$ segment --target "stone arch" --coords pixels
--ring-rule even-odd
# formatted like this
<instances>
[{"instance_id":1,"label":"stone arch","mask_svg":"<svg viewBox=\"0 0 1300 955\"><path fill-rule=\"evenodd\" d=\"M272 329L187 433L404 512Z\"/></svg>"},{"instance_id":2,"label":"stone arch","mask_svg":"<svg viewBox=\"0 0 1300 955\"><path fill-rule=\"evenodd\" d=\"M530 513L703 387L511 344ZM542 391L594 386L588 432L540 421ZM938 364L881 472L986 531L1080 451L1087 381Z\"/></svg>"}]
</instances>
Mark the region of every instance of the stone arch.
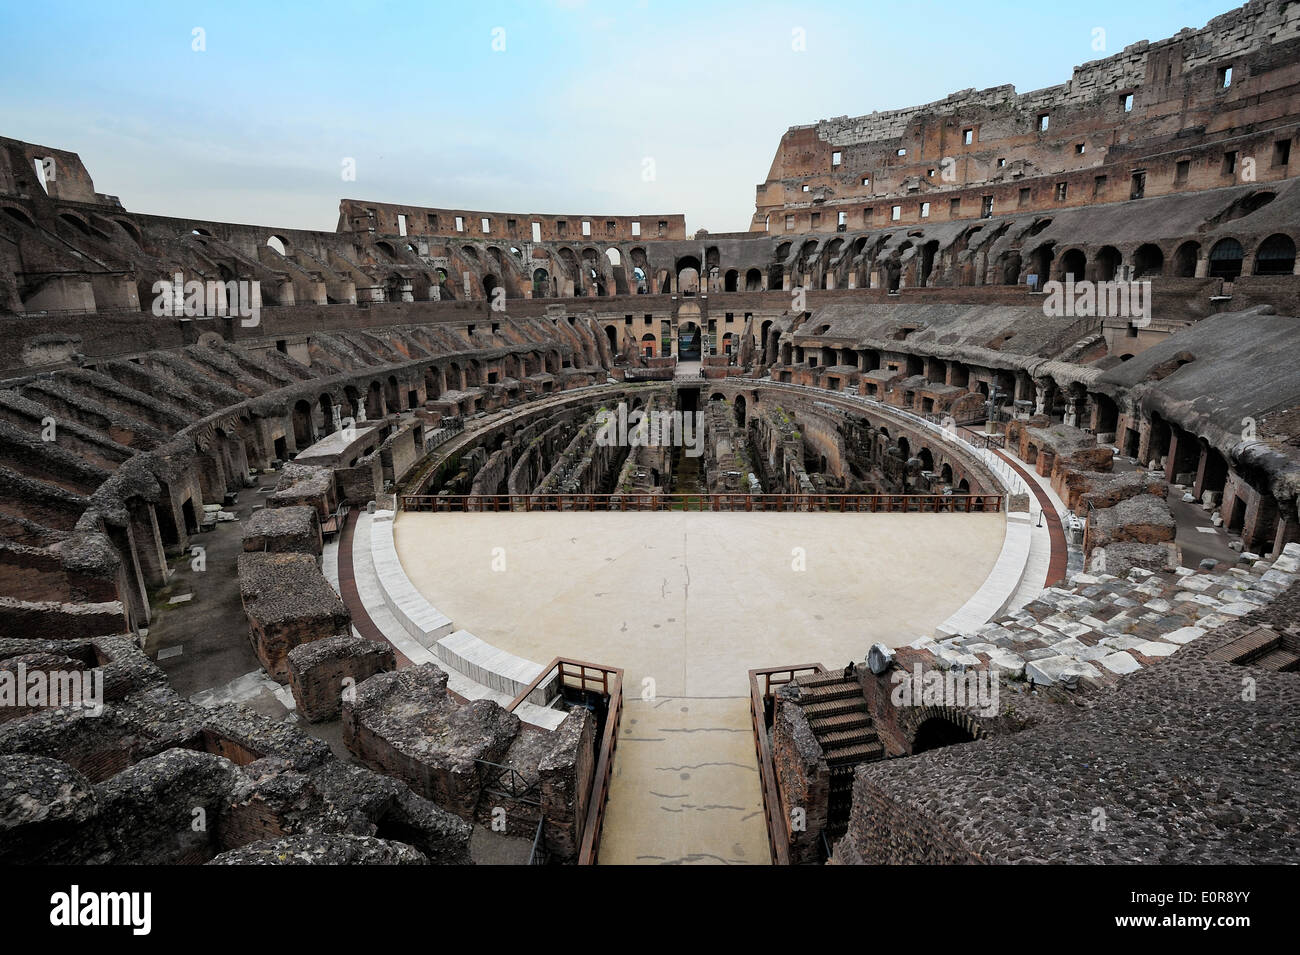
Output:
<instances>
[{"instance_id":1,"label":"stone arch","mask_svg":"<svg viewBox=\"0 0 1300 955\"><path fill-rule=\"evenodd\" d=\"M1173 275L1179 277L1195 277L1201 249L1200 243L1193 241L1188 241L1181 244L1175 252L1173 260Z\"/></svg>"},{"instance_id":2,"label":"stone arch","mask_svg":"<svg viewBox=\"0 0 1300 955\"><path fill-rule=\"evenodd\" d=\"M1255 255L1254 275L1290 275L1294 273L1296 254L1295 242L1287 235L1279 233L1268 236L1257 248Z\"/></svg>"},{"instance_id":3,"label":"stone arch","mask_svg":"<svg viewBox=\"0 0 1300 955\"><path fill-rule=\"evenodd\" d=\"M1244 249L1240 241L1231 237L1225 237L1217 242L1211 249L1209 255L1209 276L1231 280L1236 278L1241 274L1244 255Z\"/></svg>"},{"instance_id":4,"label":"stone arch","mask_svg":"<svg viewBox=\"0 0 1300 955\"><path fill-rule=\"evenodd\" d=\"M1147 243L1138 247L1133 254L1132 260L1135 279L1145 276L1158 276L1162 274L1164 263L1164 254L1158 245Z\"/></svg>"},{"instance_id":5,"label":"stone arch","mask_svg":"<svg viewBox=\"0 0 1300 955\"><path fill-rule=\"evenodd\" d=\"M1120 252L1113 246L1108 245L1102 247L1097 253L1094 259L1095 274L1098 281L1111 281L1116 278L1122 259Z\"/></svg>"},{"instance_id":6,"label":"stone arch","mask_svg":"<svg viewBox=\"0 0 1300 955\"><path fill-rule=\"evenodd\" d=\"M1087 258L1084 252L1078 248L1071 248L1061 255L1060 262L1060 268L1062 280L1069 276L1073 276L1074 281L1078 282L1086 279Z\"/></svg>"}]
</instances>

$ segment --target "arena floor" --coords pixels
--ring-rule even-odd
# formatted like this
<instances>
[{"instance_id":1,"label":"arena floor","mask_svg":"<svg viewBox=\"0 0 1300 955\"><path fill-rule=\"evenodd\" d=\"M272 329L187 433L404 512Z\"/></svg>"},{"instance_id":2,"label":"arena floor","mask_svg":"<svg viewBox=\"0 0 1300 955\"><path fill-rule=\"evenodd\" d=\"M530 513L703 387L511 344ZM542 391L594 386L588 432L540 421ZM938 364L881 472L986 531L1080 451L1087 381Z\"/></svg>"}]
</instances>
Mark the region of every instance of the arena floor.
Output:
<instances>
[{"instance_id":1,"label":"arena floor","mask_svg":"<svg viewBox=\"0 0 1300 955\"><path fill-rule=\"evenodd\" d=\"M1004 532L1003 514L653 513L573 513L443 514L402 512L395 525L396 550L411 581L442 613L486 642L543 664L558 654L624 668L628 695L639 695L646 679L653 679L655 695L710 697L747 695L748 668L818 661L830 666L862 658L875 640L894 647L931 633L983 583L999 554Z\"/></svg>"},{"instance_id":2,"label":"arena floor","mask_svg":"<svg viewBox=\"0 0 1300 955\"><path fill-rule=\"evenodd\" d=\"M747 697L748 668L820 661L829 667L863 657L873 641L896 646L932 632L982 584L997 558L1005 531L1003 514L538 513L440 514L399 513L394 531L398 554L413 584L459 627L496 646L543 664L559 654L624 668L626 703L601 852L601 863L698 864L766 864L769 860Z\"/></svg>"}]
</instances>

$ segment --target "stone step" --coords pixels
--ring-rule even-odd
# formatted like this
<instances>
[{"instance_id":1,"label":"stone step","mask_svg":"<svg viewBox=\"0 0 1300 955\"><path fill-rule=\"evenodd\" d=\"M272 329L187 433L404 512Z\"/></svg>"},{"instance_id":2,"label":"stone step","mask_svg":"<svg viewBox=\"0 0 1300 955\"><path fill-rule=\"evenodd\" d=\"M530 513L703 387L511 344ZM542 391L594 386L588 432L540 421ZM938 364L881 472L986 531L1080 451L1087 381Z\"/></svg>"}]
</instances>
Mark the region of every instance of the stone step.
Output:
<instances>
[{"instance_id":1,"label":"stone step","mask_svg":"<svg viewBox=\"0 0 1300 955\"><path fill-rule=\"evenodd\" d=\"M1268 652L1249 664L1260 668L1277 672L1294 670L1300 662L1300 654L1299 654L1280 647Z\"/></svg>"},{"instance_id":2,"label":"stone step","mask_svg":"<svg viewBox=\"0 0 1300 955\"><path fill-rule=\"evenodd\" d=\"M818 740L825 752L829 753L834 750L879 741L873 728L868 726L851 729L831 732L818 736Z\"/></svg>"},{"instance_id":3,"label":"stone step","mask_svg":"<svg viewBox=\"0 0 1300 955\"><path fill-rule=\"evenodd\" d=\"M834 683L802 688L801 700L805 706L811 703L842 699L862 698L861 686L855 681L849 682L841 681Z\"/></svg>"},{"instance_id":4,"label":"stone step","mask_svg":"<svg viewBox=\"0 0 1300 955\"><path fill-rule=\"evenodd\" d=\"M869 728L872 724L870 716L864 704L860 709L845 713L810 720L811 727L820 740L823 734L833 732L862 728Z\"/></svg>"},{"instance_id":5,"label":"stone step","mask_svg":"<svg viewBox=\"0 0 1300 955\"><path fill-rule=\"evenodd\" d=\"M848 697L824 701L819 701L807 704L803 708L806 716L810 721L817 719L857 712L866 712L866 704L860 694L856 700Z\"/></svg>"},{"instance_id":6,"label":"stone step","mask_svg":"<svg viewBox=\"0 0 1300 955\"><path fill-rule=\"evenodd\" d=\"M883 745L878 741L862 743L826 752L825 757L828 763L854 763L874 760L883 758Z\"/></svg>"}]
</instances>

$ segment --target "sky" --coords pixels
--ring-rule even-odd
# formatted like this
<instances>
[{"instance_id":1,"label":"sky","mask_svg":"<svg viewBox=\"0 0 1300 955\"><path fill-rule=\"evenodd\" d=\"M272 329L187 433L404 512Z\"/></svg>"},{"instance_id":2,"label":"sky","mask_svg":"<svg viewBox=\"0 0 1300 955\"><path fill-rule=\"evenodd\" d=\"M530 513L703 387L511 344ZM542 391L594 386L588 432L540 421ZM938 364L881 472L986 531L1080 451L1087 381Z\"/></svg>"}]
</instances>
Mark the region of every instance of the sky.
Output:
<instances>
[{"instance_id":1,"label":"sky","mask_svg":"<svg viewBox=\"0 0 1300 955\"><path fill-rule=\"evenodd\" d=\"M688 230L746 231L781 135L789 126L929 102L959 90L1013 84L1020 93L1065 82L1075 65L1203 23L1231 8L1231 1L1045 3L840 0L772 4L758 0L549 0L244 2L0 0L0 135L79 153L100 192L116 195L130 211L333 232L341 198L482 211L602 216L686 213Z\"/></svg>"}]
</instances>

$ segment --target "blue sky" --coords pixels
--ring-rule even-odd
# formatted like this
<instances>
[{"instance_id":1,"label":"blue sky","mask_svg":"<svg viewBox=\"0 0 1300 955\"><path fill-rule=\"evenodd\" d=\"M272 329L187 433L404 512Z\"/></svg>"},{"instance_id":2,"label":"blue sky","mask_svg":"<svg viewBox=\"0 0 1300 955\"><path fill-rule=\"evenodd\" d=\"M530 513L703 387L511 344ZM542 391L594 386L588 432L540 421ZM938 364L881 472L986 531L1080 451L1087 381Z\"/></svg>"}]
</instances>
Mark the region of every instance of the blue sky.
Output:
<instances>
[{"instance_id":1,"label":"blue sky","mask_svg":"<svg viewBox=\"0 0 1300 955\"><path fill-rule=\"evenodd\" d=\"M929 102L956 90L1012 83L1022 92L1064 82L1075 64L1117 52L1140 39L1159 39L1230 9L1229 0L1137 3L1102 0L1062 7L1040 2L711 2L707 0L545 0L443 2L81 2L0 0L0 135L79 152L101 192L118 195L131 211L333 231L340 197L485 210L599 215L686 212L689 230L744 231L781 134L791 125ZM356 160L356 181L342 181L343 158ZM206 51L193 51L194 28L203 29ZM1092 49L1097 27L1105 30L1105 52ZM792 49L795 29L804 31L806 50ZM653 180L642 177L647 157L655 163Z\"/></svg>"}]
</instances>

